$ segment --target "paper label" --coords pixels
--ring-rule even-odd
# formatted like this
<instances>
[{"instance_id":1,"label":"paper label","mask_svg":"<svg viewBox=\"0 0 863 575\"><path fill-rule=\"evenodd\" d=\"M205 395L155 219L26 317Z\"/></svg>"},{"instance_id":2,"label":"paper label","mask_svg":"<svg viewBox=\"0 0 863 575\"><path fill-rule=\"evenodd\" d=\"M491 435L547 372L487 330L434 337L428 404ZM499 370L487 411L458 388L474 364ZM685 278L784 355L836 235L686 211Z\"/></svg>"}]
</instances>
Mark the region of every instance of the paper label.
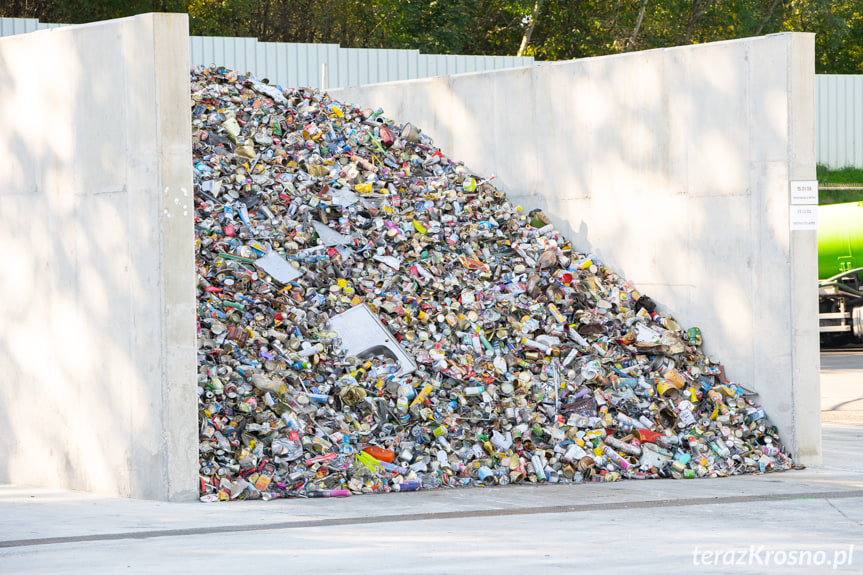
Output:
<instances>
[{"instance_id":1,"label":"paper label","mask_svg":"<svg viewBox=\"0 0 863 575\"><path fill-rule=\"evenodd\" d=\"M818 205L793 205L790 209L790 230L817 230L817 223Z\"/></svg>"},{"instance_id":2,"label":"paper label","mask_svg":"<svg viewBox=\"0 0 863 575\"><path fill-rule=\"evenodd\" d=\"M818 181L792 181L790 185L791 187L791 205L818 205Z\"/></svg>"}]
</instances>

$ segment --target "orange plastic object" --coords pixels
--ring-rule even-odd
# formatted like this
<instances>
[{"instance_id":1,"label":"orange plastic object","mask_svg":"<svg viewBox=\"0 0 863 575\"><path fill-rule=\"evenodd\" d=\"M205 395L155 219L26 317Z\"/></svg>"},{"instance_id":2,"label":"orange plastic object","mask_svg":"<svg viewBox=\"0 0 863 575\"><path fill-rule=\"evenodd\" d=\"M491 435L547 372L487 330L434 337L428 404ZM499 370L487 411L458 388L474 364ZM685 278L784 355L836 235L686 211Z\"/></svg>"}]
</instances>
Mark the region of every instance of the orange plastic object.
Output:
<instances>
[{"instance_id":1,"label":"orange plastic object","mask_svg":"<svg viewBox=\"0 0 863 575\"><path fill-rule=\"evenodd\" d=\"M368 446L363 449L363 451L381 461L389 463L393 462L395 458L395 453L390 450L376 446Z\"/></svg>"},{"instance_id":2,"label":"orange plastic object","mask_svg":"<svg viewBox=\"0 0 863 575\"><path fill-rule=\"evenodd\" d=\"M649 442L654 443L657 439L664 434L648 430L638 429L634 431L634 435L636 435L641 442Z\"/></svg>"}]
</instances>

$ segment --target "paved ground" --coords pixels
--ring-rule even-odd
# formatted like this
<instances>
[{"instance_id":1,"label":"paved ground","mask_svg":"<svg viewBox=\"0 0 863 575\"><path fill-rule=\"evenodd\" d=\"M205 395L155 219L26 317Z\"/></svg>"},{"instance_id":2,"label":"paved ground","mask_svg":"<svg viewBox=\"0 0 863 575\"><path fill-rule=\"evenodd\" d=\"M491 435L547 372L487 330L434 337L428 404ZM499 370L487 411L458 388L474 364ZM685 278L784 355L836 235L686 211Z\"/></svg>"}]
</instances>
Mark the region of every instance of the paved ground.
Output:
<instances>
[{"instance_id":1,"label":"paved ground","mask_svg":"<svg viewBox=\"0 0 863 575\"><path fill-rule=\"evenodd\" d=\"M822 420L825 425L840 425L863 426L863 347L850 351L830 351L821 353L821 376Z\"/></svg>"},{"instance_id":2,"label":"paved ground","mask_svg":"<svg viewBox=\"0 0 863 575\"><path fill-rule=\"evenodd\" d=\"M533 569L543 573L570 573L594 570L615 573L817 573L822 572L863 573L863 352L822 353L822 406L824 410L824 467L802 471L712 480L627 482L573 486L507 487L355 497L341 500L288 500L218 504L169 504L106 498L73 492L0 485L0 573L234 573L238 572L331 573L523 573Z\"/></svg>"}]
</instances>

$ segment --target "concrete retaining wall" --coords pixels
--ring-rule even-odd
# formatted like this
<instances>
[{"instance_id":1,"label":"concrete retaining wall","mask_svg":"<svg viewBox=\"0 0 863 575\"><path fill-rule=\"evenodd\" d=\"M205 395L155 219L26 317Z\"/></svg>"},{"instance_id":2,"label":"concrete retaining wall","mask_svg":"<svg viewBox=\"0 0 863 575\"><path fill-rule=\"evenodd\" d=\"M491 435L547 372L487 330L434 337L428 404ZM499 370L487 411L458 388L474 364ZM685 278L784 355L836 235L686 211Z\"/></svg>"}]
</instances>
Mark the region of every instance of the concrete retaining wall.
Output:
<instances>
[{"instance_id":1,"label":"concrete retaining wall","mask_svg":"<svg viewBox=\"0 0 863 575\"><path fill-rule=\"evenodd\" d=\"M493 174L512 200L528 208L542 207L579 249L591 252L673 313L684 324L703 328L707 350L726 365L729 379L760 393L763 405L800 462L817 465L821 458L816 231L791 231L790 181L815 179L814 35L786 33L764 37L557 63L521 69L400 82L330 91L339 100L376 108L381 105L389 117L418 125L448 154L487 177Z\"/></svg>"},{"instance_id":2,"label":"concrete retaining wall","mask_svg":"<svg viewBox=\"0 0 863 575\"><path fill-rule=\"evenodd\" d=\"M3 247L3 272L0 276L0 374L0 482L67 488L149 499L190 499L197 495L197 438L194 261L192 214L191 135L188 22L186 15L145 15L109 22L60 28L0 39L0 243Z\"/></svg>"},{"instance_id":3,"label":"concrete retaining wall","mask_svg":"<svg viewBox=\"0 0 863 575\"><path fill-rule=\"evenodd\" d=\"M187 19L181 15L147 15L116 21L37 32L0 40L0 239L5 267L0 277L0 374L0 481L164 500L191 499L197 492L197 419L195 389L195 310ZM494 173L514 202L545 209L580 248L592 252L671 310L684 324L703 327L708 351L724 361L731 379L762 393L763 403L800 461L811 464L820 461L820 436L815 231L791 231L790 181L815 179L814 112L814 39L805 33L783 35L553 64L524 69L404 82L333 92L340 99L386 109L392 117L420 125L451 155L487 176Z\"/></svg>"}]
</instances>

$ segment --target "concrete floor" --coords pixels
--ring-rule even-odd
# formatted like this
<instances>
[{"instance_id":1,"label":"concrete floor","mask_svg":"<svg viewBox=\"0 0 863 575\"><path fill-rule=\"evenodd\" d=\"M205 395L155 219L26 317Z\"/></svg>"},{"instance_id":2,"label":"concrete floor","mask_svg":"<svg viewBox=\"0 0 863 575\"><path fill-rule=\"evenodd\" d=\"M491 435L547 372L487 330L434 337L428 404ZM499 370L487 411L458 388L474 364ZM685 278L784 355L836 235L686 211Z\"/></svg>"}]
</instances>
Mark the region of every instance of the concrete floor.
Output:
<instances>
[{"instance_id":1,"label":"concrete floor","mask_svg":"<svg viewBox=\"0 0 863 575\"><path fill-rule=\"evenodd\" d=\"M170 504L108 498L82 493L0 485L0 573L234 573L238 572L415 573L523 573L532 568L544 573L603 572L649 573L668 572L729 573L830 572L863 573L863 351L822 353L822 406L824 417L824 466L801 471L722 479L679 481L666 480L568 486L520 486L353 497L339 500L287 500L217 504Z\"/></svg>"},{"instance_id":2,"label":"concrete floor","mask_svg":"<svg viewBox=\"0 0 863 575\"><path fill-rule=\"evenodd\" d=\"M850 351L830 351L821 353L821 378L822 422L826 425L840 425L863 426L863 358L863 347Z\"/></svg>"}]
</instances>

